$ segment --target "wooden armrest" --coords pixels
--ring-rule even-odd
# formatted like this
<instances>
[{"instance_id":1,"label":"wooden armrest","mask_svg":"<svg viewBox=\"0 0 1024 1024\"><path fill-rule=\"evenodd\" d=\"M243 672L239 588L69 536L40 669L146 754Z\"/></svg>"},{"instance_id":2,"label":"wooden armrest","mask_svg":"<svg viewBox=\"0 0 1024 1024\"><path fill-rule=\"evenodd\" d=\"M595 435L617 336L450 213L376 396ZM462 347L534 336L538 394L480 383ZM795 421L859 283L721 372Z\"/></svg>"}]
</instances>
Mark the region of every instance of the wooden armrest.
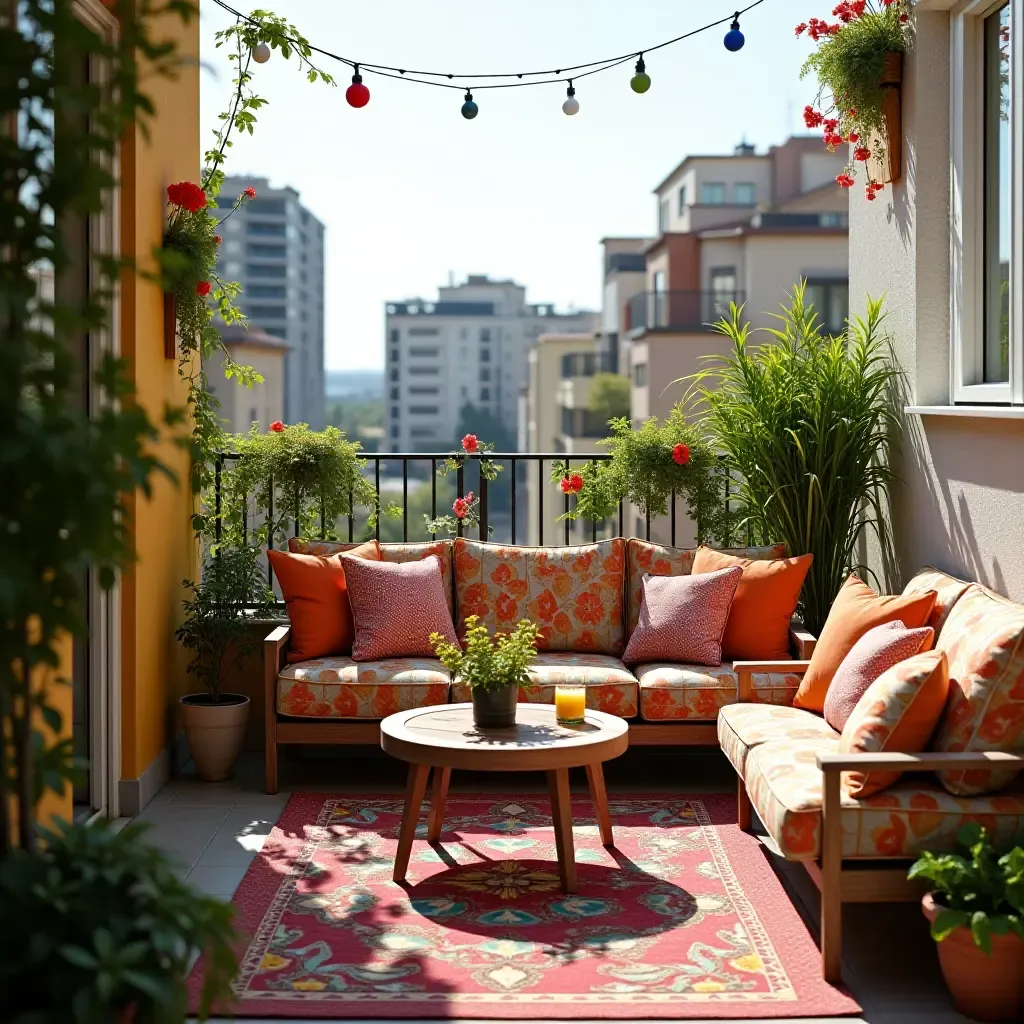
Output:
<instances>
[{"instance_id":1,"label":"wooden armrest","mask_svg":"<svg viewBox=\"0 0 1024 1024\"><path fill-rule=\"evenodd\" d=\"M264 639L265 649L271 647L278 649L289 641L290 634L290 625L282 625L274 628L270 634Z\"/></svg>"},{"instance_id":2,"label":"wooden armrest","mask_svg":"<svg viewBox=\"0 0 1024 1024\"><path fill-rule=\"evenodd\" d=\"M733 669L738 675L738 702L751 702L753 693L753 674L758 673L783 673L797 675L804 673L810 664L809 660L773 660L769 661L739 661L733 663Z\"/></svg>"},{"instance_id":3,"label":"wooden armrest","mask_svg":"<svg viewBox=\"0 0 1024 1024\"><path fill-rule=\"evenodd\" d=\"M817 642L817 638L812 634L802 629L790 628L789 632L790 644L790 648L797 659L804 660L810 660Z\"/></svg>"},{"instance_id":4,"label":"wooden armrest","mask_svg":"<svg viewBox=\"0 0 1024 1024\"><path fill-rule=\"evenodd\" d=\"M827 774L845 771L933 771L970 768L980 768L1017 765L1024 767L1024 756L1003 752L957 752L953 753L925 752L915 754L903 753L819 753L816 758L817 767Z\"/></svg>"}]
</instances>

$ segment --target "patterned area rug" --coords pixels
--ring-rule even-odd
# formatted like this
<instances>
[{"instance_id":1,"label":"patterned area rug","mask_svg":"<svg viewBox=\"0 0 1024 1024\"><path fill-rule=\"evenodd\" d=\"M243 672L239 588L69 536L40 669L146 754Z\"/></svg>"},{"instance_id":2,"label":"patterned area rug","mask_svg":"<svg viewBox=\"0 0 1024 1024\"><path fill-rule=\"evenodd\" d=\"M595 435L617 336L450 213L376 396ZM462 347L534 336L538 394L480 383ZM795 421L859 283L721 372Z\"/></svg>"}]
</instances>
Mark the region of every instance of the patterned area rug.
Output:
<instances>
[{"instance_id":1,"label":"patterned area rug","mask_svg":"<svg viewBox=\"0 0 1024 1024\"><path fill-rule=\"evenodd\" d=\"M236 983L237 1015L289 1018L490 1018L503 1019L803 1017L854 1014L859 1008L848 995L821 980L819 953L755 839L738 830L731 796L611 798L615 848L603 849L587 796L572 799L580 893L568 897L560 891L548 797L450 796L441 843L431 847L425 839L426 805L405 886L390 881L402 807L401 796L336 797L296 794L234 896L241 928L250 937ZM201 963L192 979L197 992Z\"/></svg>"}]
</instances>

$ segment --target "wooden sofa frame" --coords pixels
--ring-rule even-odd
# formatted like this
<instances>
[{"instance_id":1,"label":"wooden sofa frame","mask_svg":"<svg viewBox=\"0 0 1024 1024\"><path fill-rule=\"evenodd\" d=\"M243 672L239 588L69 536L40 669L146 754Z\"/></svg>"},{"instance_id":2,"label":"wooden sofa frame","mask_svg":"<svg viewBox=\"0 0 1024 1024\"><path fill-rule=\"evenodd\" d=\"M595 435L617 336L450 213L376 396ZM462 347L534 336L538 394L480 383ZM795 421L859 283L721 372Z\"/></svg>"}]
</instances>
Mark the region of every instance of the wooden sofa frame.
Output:
<instances>
[{"instance_id":1,"label":"wooden sofa frame","mask_svg":"<svg viewBox=\"0 0 1024 1024\"><path fill-rule=\"evenodd\" d=\"M281 717L277 711L277 684L279 673L284 666L291 626L282 625L275 628L264 640L265 783L266 792L272 794L278 792L278 747L289 744L380 745L379 721L338 721ZM629 730L630 746L717 746L717 723L677 721L661 723L630 722ZM787 672L795 665L805 665L813 650L816 638L801 629L790 629L791 647L801 660L769 663L786 667L776 670Z\"/></svg>"},{"instance_id":2,"label":"wooden sofa frame","mask_svg":"<svg viewBox=\"0 0 1024 1024\"><path fill-rule=\"evenodd\" d=\"M909 880L907 875L912 859L844 860L842 856L841 781L843 771L896 771L929 772L960 768L979 768L1016 765L1024 769L1024 756L1000 752L938 753L927 752L916 754L893 753L819 754L815 761L823 776L821 851L819 860L801 861L820 893L820 945L824 980L833 983L841 981L842 907L843 903L900 902L917 902L927 889L923 884ZM735 662L738 679L738 702L753 702L753 674L774 671L805 672L809 662L768 662ZM738 781L738 826L747 832L751 829L752 805L741 777Z\"/></svg>"}]
</instances>

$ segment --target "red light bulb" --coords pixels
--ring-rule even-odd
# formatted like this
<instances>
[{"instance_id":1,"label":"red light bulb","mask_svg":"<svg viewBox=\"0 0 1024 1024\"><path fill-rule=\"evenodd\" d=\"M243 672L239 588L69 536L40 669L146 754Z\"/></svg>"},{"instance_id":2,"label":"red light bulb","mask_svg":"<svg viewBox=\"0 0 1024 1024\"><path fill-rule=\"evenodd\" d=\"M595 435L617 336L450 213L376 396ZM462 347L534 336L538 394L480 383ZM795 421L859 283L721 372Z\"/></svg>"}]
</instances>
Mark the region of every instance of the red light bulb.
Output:
<instances>
[{"instance_id":1,"label":"red light bulb","mask_svg":"<svg viewBox=\"0 0 1024 1024\"><path fill-rule=\"evenodd\" d=\"M350 106L357 108L361 108L367 105L370 99L370 92L367 86L363 84L362 77L359 73L358 65L355 65L352 80L352 84L346 90L345 97Z\"/></svg>"}]
</instances>

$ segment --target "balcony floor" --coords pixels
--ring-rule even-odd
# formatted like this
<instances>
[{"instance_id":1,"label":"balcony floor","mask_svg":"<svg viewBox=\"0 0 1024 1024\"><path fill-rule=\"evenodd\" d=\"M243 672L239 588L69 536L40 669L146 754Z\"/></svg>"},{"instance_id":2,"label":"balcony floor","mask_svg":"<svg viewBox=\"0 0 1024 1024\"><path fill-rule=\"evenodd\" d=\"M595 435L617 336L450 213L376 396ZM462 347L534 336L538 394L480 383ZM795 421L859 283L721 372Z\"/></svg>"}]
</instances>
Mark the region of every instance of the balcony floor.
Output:
<instances>
[{"instance_id":1,"label":"balcony floor","mask_svg":"<svg viewBox=\"0 0 1024 1024\"><path fill-rule=\"evenodd\" d=\"M206 784L187 773L167 785L136 819L151 823L150 840L177 857L187 878L205 892L229 901L294 790L333 792L403 791L405 766L378 752L360 749L357 756L340 756L332 749L281 760L281 793L270 797L262 790L262 757L245 754L232 781ZM867 904L844 907L844 977L864 1011L862 1018L839 1018L856 1024L954 1024L968 1020L950 1007L923 916L917 905ZM732 792L736 777L719 751L635 749L605 767L609 788L615 791ZM770 856L788 891L813 931L818 913L818 894L803 868ZM512 793L536 791L537 777L514 775L478 778L461 785L456 773L451 789L476 792L493 788ZM809 1024L820 1019L800 1018L790 1024ZM374 776L369 786L352 780ZM232 1024L257 1024L235 1017ZM367 772L367 758L373 758L373 771ZM670 784L649 780L680 779ZM578 785L586 788L582 773Z\"/></svg>"}]
</instances>

